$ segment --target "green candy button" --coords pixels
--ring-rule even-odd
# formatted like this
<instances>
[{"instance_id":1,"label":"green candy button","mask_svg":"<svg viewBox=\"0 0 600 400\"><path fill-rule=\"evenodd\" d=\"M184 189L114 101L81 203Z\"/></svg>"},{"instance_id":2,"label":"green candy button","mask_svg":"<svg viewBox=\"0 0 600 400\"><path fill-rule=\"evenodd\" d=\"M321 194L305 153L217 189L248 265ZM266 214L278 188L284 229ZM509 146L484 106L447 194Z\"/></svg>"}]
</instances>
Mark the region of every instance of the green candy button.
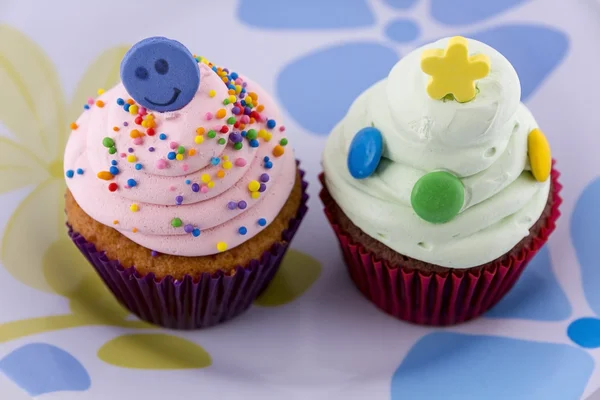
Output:
<instances>
[{"instance_id":1,"label":"green candy button","mask_svg":"<svg viewBox=\"0 0 600 400\"><path fill-rule=\"evenodd\" d=\"M436 224L448 222L456 216L462 208L464 201L464 188L462 182L457 177L450 173L442 171L437 171L426 174L417 181L412 190L411 197L411 205L418 216L424 220Z\"/></svg>"}]
</instances>

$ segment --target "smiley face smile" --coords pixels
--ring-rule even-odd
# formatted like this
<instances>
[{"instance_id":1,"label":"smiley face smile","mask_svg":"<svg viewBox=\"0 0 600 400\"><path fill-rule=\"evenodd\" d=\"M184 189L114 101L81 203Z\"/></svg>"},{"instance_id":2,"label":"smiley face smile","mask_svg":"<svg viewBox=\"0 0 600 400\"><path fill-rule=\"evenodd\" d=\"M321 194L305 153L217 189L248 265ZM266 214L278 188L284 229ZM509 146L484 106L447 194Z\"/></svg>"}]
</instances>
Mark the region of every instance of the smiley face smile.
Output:
<instances>
[{"instance_id":1,"label":"smiley face smile","mask_svg":"<svg viewBox=\"0 0 600 400\"><path fill-rule=\"evenodd\" d=\"M173 88L174 93L172 97L168 102L162 103L155 102L151 100L146 97L144 97L145 100L155 106L159 106L164 107L174 104L178 97L181 92L181 90L177 88Z\"/></svg>"}]
</instances>

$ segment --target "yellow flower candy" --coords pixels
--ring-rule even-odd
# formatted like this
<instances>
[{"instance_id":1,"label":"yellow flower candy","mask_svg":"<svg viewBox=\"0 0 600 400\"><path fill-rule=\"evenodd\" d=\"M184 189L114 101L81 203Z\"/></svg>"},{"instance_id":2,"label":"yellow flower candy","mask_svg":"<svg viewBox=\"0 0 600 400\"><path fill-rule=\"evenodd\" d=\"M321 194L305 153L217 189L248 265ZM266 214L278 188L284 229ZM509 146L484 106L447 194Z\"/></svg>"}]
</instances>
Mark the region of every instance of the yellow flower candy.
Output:
<instances>
[{"instance_id":1,"label":"yellow flower candy","mask_svg":"<svg viewBox=\"0 0 600 400\"><path fill-rule=\"evenodd\" d=\"M426 92L434 99L441 99L450 94L459 102L467 102L473 99L476 94L475 81L488 75L490 68L490 62L489 57L483 54L469 56L467 41L464 37L454 37L450 39L447 49L430 49L423 51L421 59L421 68L423 72L431 76Z\"/></svg>"}]
</instances>

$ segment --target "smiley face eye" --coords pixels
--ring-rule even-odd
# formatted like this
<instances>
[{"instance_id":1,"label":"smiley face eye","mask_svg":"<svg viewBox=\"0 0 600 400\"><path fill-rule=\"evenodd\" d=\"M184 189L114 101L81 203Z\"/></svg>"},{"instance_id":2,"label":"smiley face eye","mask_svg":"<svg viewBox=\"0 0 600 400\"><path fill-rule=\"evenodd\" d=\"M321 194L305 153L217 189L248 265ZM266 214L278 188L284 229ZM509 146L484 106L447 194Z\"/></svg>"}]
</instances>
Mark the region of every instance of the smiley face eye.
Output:
<instances>
[{"instance_id":1,"label":"smiley face eye","mask_svg":"<svg viewBox=\"0 0 600 400\"><path fill-rule=\"evenodd\" d=\"M169 65L166 60L162 59L160 59L155 62L155 71L161 75L165 75L167 72L168 74L169 66Z\"/></svg>"},{"instance_id":2,"label":"smiley face eye","mask_svg":"<svg viewBox=\"0 0 600 400\"><path fill-rule=\"evenodd\" d=\"M142 80L146 80L148 77L148 72L146 68L139 66L141 67L137 67L135 71L135 76L140 79Z\"/></svg>"}]
</instances>

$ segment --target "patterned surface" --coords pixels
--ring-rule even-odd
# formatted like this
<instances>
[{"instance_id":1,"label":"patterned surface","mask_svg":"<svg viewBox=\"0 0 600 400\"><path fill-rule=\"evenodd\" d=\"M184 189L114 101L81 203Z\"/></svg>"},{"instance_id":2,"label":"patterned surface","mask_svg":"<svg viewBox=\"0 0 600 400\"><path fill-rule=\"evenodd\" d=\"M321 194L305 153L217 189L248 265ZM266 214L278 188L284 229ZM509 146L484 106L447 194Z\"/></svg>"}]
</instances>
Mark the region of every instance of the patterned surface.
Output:
<instances>
[{"instance_id":1,"label":"patterned surface","mask_svg":"<svg viewBox=\"0 0 600 400\"><path fill-rule=\"evenodd\" d=\"M583 63L596 64L600 57L586 47L599 34L598 5L583 1L558 10L541 1L414 0L290 1L246 0L207 5L189 0L178 7L165 8L159 0L147 0L144 7L113 0L89 8L81 2L67 13L37 2L32 15L30 3L5 0L0 25L0 227L0 298L5 303L0 312L0 370L32 396L57 399L129 398L141 392L148 399L189 397L201 393L208 398L287 399L401 399L474 399L578 399L600 387L597 365L600 360L600 306L598 261L600 213L600 162L593 152L600 144L595 131L600 116L583 106L595 102L600 79L576 68ZM127 44L157 33L180 39L198 53L246 72L278 97L288 117L288 128L297 132L291 139L311 183L311 209L277 278L249 313L227 324L201 332L163 331L132 318L115 302L68 240L62 220L62 151L70 122L76 117L88 97L118 80L118 64ZM512 292L484 317L466 325L440 330L405 325L382 314L364 300L349 282L317 199L319 159L325 136L360 92L385 75L398 58L423 42L458 33L488 42L507 56L520 75L524 96L550 141L565 183L563 217L552 240L535 259ZM156 22L132 29L131 17ZM109 20L112 28L92 28ZM190 35L191 26L199 28L201 35Z\"/></svg>"}]
</instances>

